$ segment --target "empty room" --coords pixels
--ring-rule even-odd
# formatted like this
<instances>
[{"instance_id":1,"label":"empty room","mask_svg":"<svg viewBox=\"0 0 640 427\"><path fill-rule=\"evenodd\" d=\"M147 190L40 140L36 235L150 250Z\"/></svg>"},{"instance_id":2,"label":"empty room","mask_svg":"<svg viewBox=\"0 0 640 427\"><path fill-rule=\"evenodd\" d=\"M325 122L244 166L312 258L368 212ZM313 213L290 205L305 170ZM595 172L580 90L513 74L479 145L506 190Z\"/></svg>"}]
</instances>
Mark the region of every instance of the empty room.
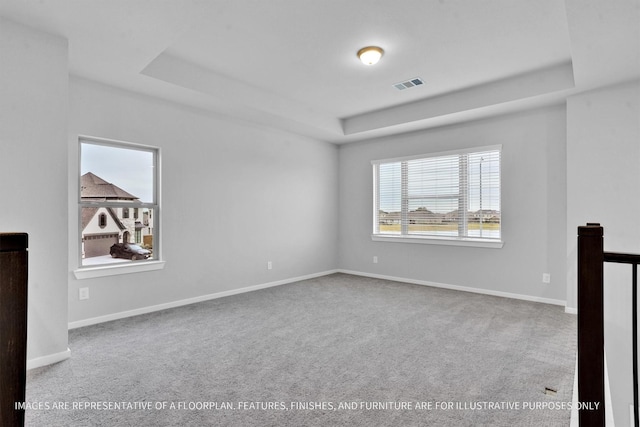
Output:
<instances>
[{"instance_id":1,"label":"empty room","mask_svg":"<svg viewBox=\"0 0 640 427\"><path fill-rule=\"evenodd\" d=\"M0 315L1 371L0 424L36 426L265 426L501 426L638 425L636 256L640 246L640 0L210 0L0 0Z\"/></svg>"}]
</instances>

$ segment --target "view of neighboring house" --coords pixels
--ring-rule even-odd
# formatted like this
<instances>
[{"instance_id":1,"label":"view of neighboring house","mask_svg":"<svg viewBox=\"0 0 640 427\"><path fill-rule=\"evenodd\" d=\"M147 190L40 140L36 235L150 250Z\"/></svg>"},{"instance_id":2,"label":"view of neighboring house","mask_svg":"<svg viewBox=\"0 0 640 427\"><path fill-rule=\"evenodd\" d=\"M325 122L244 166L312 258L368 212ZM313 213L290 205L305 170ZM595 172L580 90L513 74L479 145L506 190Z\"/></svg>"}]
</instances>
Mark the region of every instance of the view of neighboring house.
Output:
<instances>
[{"instance_id":1,"label":"view of neighboring house","mask_svg":"<svg viewBox=\"0 0 640 427\"><path fill-rule=\"evenodd\" d=\"M409 224L434 224L456 222L460 219L460 212L456 210L446 213L435 213L423 207L408 211ZM486 210L471 211L467 213L467 219L471 222L500 223L501 211L484 209ZM380 224L391 225L401 223L401 212L390 212L380 211L379 216Z\"/></svg>"},{"instance_id":2,"label":"view of neighboring house","mask_svg":"<svg viewBox=\"0 0 640 427\"><path fill-rule=\"evenodd\" d=\"M101 207L83 207L81 216L82 224L82 257L87 258L109 255L110 247L115 243L125 242L151 245L151 237L153 229L153 222L152 211L135 207ZM81 176L81 200L86 201L101 201L130 202L137 201L139 198L113 184L108 182L92 173L88 172Z\"/></svg>"}]
</instances>

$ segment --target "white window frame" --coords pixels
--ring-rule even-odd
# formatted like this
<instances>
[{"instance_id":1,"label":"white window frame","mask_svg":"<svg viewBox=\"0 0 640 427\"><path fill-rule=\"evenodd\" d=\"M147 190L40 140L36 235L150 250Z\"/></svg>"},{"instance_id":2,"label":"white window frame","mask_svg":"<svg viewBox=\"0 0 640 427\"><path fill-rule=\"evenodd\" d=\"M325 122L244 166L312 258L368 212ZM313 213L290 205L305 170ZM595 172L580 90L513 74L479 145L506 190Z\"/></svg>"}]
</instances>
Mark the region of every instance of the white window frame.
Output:
<instances>
[{"instance_id":1,"label":"white window frame","mask_svg":"<svg viewBox=\"0 0 640 427\"><path fill-rule=\"evenodd\" d=\"M464 246L488 248L502 248L504 244L502 237L502 208L501 206L500 238L483 238L463 236L441 236L408 234L406 214L401 214L401 234L388 234L379 232L379 220L380 202L379 197L380 191L379 184L379 168L381 164L404 162L415 160L466 154L470 154L488 151L502 151L502 145L493 145L457 150L445 151L413 156L375 160L371 162L373 167L373 229L371 237L373 241L401 243L411 243L456 246ZM407 200L405 179L403 179L401 193L402 212L406 211ZM464 228L468 224L465 214ZM500 159L500 171L502 168L502 159ZM502 195L502 185L500 181L500 192ZM464 188L459 191L469 191Z\"/></svg>"},{"instance_id":2,"label":"white window frame","mask_svg":"<svg viewBox=\"0 0 640 427\"><path fill-rule=\"evenodd\" d=\"M83 279L133 273L163 269L165 262L162 257L161 224L161 152L159 147L96 137L80 135L78 139L78 182L77 187L78 217L77 263L78 267L74 272L76 279ZM87 207L138 208L150 208L153 212L154 221L153 240L153 258L148 260L140 260L133 262L128 262L90 266L82 266L82 209ZM154 193L152 202L122 202L112 201L106 202L82 200L81 195L81 187L82 147L83 143L126 149L145 151L154 153Z\"/></svg>"}]
</instances>

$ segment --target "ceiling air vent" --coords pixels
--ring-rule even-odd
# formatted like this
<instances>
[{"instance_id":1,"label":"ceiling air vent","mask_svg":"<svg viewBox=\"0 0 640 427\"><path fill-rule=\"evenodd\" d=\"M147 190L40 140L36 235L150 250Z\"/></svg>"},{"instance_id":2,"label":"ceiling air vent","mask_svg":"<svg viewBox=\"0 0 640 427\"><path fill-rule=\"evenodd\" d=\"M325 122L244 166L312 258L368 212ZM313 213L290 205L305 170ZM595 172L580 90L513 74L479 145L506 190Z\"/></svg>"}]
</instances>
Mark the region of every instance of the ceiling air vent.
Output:
<instances>
[{"instance_id":1,"label":"ceiling air vent","mask_svg":"<svg viewBox=\"0 0 640 427\"><path fill-rule=\"evenodd\" d=\"M401 91L406 89L411 88L425 84L424 83L424 82L421 78L417 77L392 85L396 88L396 89Z\"/></svg>"}]
</instances>

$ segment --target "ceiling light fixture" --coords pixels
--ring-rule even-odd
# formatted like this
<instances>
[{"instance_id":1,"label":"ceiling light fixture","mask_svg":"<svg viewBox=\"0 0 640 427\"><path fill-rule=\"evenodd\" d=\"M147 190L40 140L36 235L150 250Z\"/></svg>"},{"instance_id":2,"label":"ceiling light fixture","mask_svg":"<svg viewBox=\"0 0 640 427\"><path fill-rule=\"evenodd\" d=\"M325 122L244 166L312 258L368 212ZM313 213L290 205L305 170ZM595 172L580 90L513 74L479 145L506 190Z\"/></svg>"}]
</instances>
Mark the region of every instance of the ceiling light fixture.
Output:
<instances>
[{"instance_id":1,"label":"ceiling light fixture","mask_svg":"<svg viewBox=\"0 0 640 427\"><path fill-rule=\"evenodd\" d=\"M374 65L379 61L382 56L384 52L382 48L374 46L369 46L363 48L358 51L357 55L362 62L366 65Z\"/></svg>"}]
</instances>

